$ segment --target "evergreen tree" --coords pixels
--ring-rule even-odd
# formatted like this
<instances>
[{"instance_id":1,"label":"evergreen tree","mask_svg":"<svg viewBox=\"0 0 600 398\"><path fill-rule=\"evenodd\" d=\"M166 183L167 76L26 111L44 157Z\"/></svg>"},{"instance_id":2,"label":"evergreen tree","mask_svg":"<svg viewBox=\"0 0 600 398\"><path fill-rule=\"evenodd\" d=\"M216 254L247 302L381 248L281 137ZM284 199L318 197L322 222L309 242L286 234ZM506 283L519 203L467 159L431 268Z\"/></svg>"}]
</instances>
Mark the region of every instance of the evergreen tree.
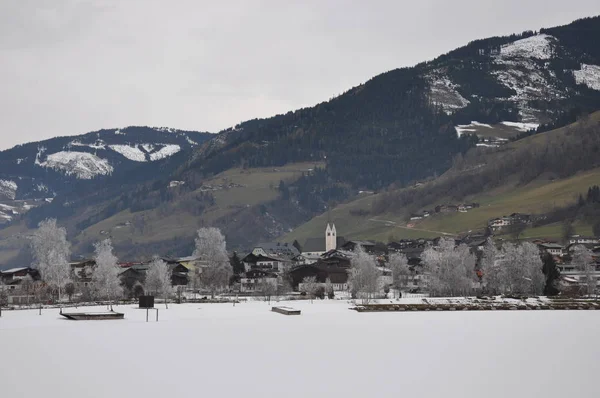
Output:
<instances>
[{"instance_id":1,"label":"evergreen tree","mask_svg":"<svg viewBox=\"0 0 600 398\"><path fill-rule=\"evenodd\" d=\"M245 268L237 253L238 252L234 252L233 255L230 260L234 275L239 275L245 272Z\"/></svg>"},{"instance_id":2,"label":"evergreen tree","mask_svg":"<svg viewBox=\"0 0 600 398\"><path fill-rule=\"evenodd\" d=\"M551 296L557 295L559 293L559 289L557 287L557 283L560 276L560 272L552 255L546 252L542 257L543 265L543 271L545 278L544 295Z\"/></svg>"}]
</instances>

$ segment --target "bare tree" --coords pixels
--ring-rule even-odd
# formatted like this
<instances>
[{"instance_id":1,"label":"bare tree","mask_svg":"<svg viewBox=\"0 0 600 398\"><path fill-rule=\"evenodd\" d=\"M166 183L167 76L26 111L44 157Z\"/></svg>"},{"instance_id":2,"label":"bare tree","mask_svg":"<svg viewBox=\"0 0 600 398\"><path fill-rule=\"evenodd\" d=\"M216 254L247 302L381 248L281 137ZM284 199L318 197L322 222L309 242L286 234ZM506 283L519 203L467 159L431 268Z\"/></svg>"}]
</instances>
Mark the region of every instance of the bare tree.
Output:
<instances>
[{"instance_id":1,"label":"bare tree","mask_svg":"<svg viewBox=\"0 0 600 398\"><path fill-rule=\"evenodd\" d=\"M313 301L313 299L320 285L317 281L317 280L316 276L312 276L308 277L304 277L300 286L300 291L306 293L309 297L311 300L311 304Z\"/></svg>"},{"instance_id":2,"label":"bare tree","mask_svg":"<svg viewBox=\"0 0 600 398\"><path fill-rule=\"evenodd\" d=\"M367 253L360 246L355 249L355 255L351 260L351 265L349 278L349 282L351 289L352 296L355 298L362 297L363 304L367 304L374 294L376 294L379 290L379 279L380 273L377 267L375 258Z\"/></svg>"},{"instance_id":3,"label":"bare tree","mask_svg":"<svg viewBox=\"0 0 600 398\"><path fill-rule=\"evenodd\" d=\"M441 238L437 247L432 246L426 249L423 254L423 260L425 269L428 274L428 286L430 294L441 296L464 296L471 293L476 274L475 273L475 266L476 258L470 251L469 247L463 244L456 246L454 239Z\"/></svg>"},{"instance_id":4,"label":"bare tree","mask_svg":"<svg viewBox=\"0 0 600 398\"><path fill-rule=\"evenodd\" d=\"M333 299L335 296L334 289L330 278L327 278L325 284L325 293L329 299Z\"/></svg>"},{"instance_id":5,"label":"bare tree","mask_svg":"<svg viewBox=\"0 0 600 398\"><path fill-rule=\"evenodd\" d=\"M220 230L216 228L200 228L197 232L196 245L194 256L200 259L205 265L199 275L200 282L203 286L211 291L212 298L214 298L216 292L221 289L226 288L232 275L233 275L233 270L227 254L225 239Z\"/></svg>"},{"instance_id":6,"label":"bare tree","mask_svg":"<svg viewBox=\"0 0 600 398\"><path fill-rule=\"evenodd\" d=\"M168 309L168 297L172 294L173 290L171 275L167 263L157 256L154 256L147 271L145 284L147 290L152 292L156 295L164 298L166 308Z\"/></svg>"},{"instance_id":7,"label":"bare tree","mask_svg":"<svg viewBox=\"0 0 600 398\"><path fill-rule=\"evenodd\" d=\"M277 286L276 281L268 280L271 278L261 278L261 279L258 285L258 290L264 297L265 301L267 301L270 305L271 297L277 293Z\"/></svg>"},{"instance_id":8,"label":"bare tree","mask_svg":"<svg viewBox=\"0 0 600 398\"><path fill-rule=\"evenodd\" d=\"M582 245L578 245L574 248L574 252L572 256L572 263L582 274L581 280L585 288L585 294L590 295L594 294L596 287L596 279L594 273L594 269L592 255L591 251Z\"/></svg>"},{"instance_id":9,"label":"bare tree","mask_svg":"<svg viewBox=\"0 0 600 398\"><path fill-rule=\"evenodd\" d=\"M113 253L113 248L110 239L106 239L95 244L95 258L96 266L91 277L92 285L92 290L94 297L111 301L123 296L123 289L120 282L119 276L118 261L117 257Z\"/></svg>"},{"instance_id":10,"label":"bare tree","mask_svg":"<svg viewBox=\"0 0 600 398\"><path fill-rule=\"evenodd\" d=\"M69 264L70 252L70 246L67 240L67 233L65 228L59 227L57 225L56 219L48 219L41 222L31 238L31 245L34 261L44 280L47 284L55 286L58 292L58 300L60 301L63 287L70 279L70 268Z\"/></svg>"},{"instance_id":11,"label":"bare tree","mask_svg":"<svg viewBox=\"0 0 600 398\"><path fill-rule=\"evenodd\" d=\"M397 292L401 292L401 289L407 287L409 282L410 274L410 270L407 257L401 253L395 253L390 256L389 260L388 265L392 272L392 285Z\"/></svg>"}]
</instances>

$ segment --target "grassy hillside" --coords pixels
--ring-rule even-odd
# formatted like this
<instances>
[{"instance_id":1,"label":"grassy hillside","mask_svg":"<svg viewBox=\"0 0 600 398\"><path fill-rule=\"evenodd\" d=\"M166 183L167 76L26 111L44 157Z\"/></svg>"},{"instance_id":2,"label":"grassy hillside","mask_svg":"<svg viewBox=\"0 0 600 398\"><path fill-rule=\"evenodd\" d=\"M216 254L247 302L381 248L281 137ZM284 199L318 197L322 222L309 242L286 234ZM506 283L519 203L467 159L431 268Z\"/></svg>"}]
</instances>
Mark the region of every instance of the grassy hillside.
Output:
<instances>
[{"instance_id":1,"label":"grassy hillside","mask_svg":"<svg viewBox=\"0 0 600 398\"><path fill-rule=\"evenodd\" d=\"M465 163L454 167L437 179L417 188L413 187L395 191L361 196L347 203L341 205L299 227L284 237L285 242L296 239L302 244L307 238L321 235L328 220L333 220L336 224L339 235L347 238L387 240L401 238L440 236L444 234L454 235L485 228L489 219L517 212L535 214L541 214L575 203L579 194L585 194L590 186L600 184L600 167L580 171L562 178L553 167L547 166L548 171L541 170L533 179L523 182L530 170L519 167L521 160L529 155L533 157L564 147L566 143L588 140L581 132L594 135L600 125L600 112L596 112L585 119L569 126L516 141L496 150L485 150L477 149L475 154L467 154ZM433 210L436 204L458 203L477 202L481 206L464 213L437 214L419 221L408 222L410 213L425 210ZM495 186L480 186L476 193L456 196L457 187L471 180L485 180L481 176L492 173L496 167L500 170L514 170L509 174L499 176ZM555 224L527 230L523 235L530 238L539 237L558 238L561 234L561 224ZM595 143L589 142L589 147L556 161L571 164L571 156L584 157L594 153ZM575 228L578 233L591 234L591 226L584 221L575 222ZM405 199L408 194L420 199L403 206L393 205L396 199Z\"/></svg>"},{"instance_id":2,"label":"grassy hillside","mask_svg":"<svg viewBox=\"0 0 600 398\"><path fill-rule=\"evenodd\" d=\"M70 234L74 255L91 255L93 242L110 237L115 243L119 256L130 259L155 254L166 255L190 251L196 229L202 226L219 225L226 219L232 226L232 231L223 226L224 233L268 240L279 234L290 229L289 225L271 225L257 218L269 216L269 204L280 196L277 188L280 181L292 182L317 167L323 167L322 163L307 162L290 164L285 166L274 168L231 169L203 181L200 188L193 191L174 195L174 199L157 208L133 213L128 209L87 227L81 231ZM31 233L22 222L0 231L0 264L11 265L13 260L27 244L27 235ZM69 231L77 231L76 225L90 216L96 209L85 209L68 219L65 225ZM211 205L206 201L198 201L198 196L209 195L215 200ZM264 225L273 229L272 233Z\"/></svg>"}]
</instances>

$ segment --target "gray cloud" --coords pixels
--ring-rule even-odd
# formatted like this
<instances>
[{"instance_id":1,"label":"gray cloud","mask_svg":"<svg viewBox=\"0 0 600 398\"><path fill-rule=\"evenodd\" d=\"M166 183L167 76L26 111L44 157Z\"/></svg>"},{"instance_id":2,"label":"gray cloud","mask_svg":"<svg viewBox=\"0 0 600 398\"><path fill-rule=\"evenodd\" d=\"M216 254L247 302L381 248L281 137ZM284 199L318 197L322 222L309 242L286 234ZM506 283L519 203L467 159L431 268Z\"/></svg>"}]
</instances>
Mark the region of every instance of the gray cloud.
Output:
<instances>
[{"instance_id":1,"label":"gray cloud","mask_svg":"<svg viewBox=\"0 0 600 398\"><path fill-rule=\"evenodd\" d=\"M264 117L320 102L340 93L384 71L430 59L474 39L567 23L574 19L599 14L598 0L565 1L507 0L500 2L466 1L308 1L193 1L125 0L119 1L47 0L20 0L0 2L0 76L2 88L0 92L0 149L20 143L62 135L78 134L101 128L145 125L216 131L250 118Z\"/></svg>"}]
</instances>

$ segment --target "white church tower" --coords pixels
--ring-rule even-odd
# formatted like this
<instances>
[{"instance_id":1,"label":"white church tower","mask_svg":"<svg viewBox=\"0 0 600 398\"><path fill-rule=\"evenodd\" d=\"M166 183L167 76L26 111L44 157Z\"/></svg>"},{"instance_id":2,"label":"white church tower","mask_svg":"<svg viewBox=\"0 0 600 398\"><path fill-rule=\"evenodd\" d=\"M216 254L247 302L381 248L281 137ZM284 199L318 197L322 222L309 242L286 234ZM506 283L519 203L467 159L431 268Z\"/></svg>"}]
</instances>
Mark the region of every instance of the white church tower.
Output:
<instances>
[{"instance_id":1,"label":"white church tower","mask_svg":"<svg viewBox=\"0 0 600 398\"><path fill-rule=\"evenodd\" d=\"M325 250L326 252L337 249L337 236L335 224L332 223L331 226L328 222L326 229L325 237L326 239L326 246Z\"/></svg>"}]
</instances>

